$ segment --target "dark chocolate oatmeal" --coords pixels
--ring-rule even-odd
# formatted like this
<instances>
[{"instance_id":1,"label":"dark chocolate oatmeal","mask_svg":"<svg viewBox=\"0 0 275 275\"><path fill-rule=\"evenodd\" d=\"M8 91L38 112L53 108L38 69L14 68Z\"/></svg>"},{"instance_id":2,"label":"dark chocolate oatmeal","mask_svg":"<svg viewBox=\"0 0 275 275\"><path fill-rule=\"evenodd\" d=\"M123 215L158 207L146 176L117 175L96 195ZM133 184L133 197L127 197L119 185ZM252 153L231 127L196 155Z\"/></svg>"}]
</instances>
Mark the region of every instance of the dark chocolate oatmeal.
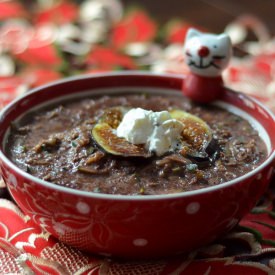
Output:
<instances>
[{"instance_id":1,"label":"dark chocolate oatmeal","mask_svg":"<svg viewBox=\"0 0 275 275\"><path fill-rule=\"evenodd\" d=\"M196 105L179 96L145 95L132 94L113 97L108 96L92 99L85 99L56 106L28 115L17 125L13 127L8 139L9 157L20 168L37 177L59 185L81 190L100 193L131 195L145 195L175 193L189 191L223 183L238 177L254 169L263 162L267 154L265 145L259 136L257 131L244 119L221 108L213 106L208 107ZM116 106L131 108L140 107L147 110L159 111L176 109L191 113L200 118L208 124L211 130L211 139L204 149L194 149L183 146L179 149L160 156L144 154L139 156L115 155L103 149L94 138L92 134L93 128L109 109ZM129 149L126 145L125 152ZM117 120L111 122L117 124ZM108 142L112 143L111 137ZM197 138L193 136L193 140Z\"/></svg>"}]
</instances>

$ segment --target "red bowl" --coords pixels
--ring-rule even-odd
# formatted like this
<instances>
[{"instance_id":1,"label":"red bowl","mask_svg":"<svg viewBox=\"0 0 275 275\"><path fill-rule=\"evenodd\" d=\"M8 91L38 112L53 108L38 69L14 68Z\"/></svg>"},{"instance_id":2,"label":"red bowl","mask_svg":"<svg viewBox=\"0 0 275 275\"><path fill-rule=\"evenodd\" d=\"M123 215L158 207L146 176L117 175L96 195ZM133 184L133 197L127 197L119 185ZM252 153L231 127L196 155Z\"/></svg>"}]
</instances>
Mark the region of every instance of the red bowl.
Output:
<instances>
[{"instance_id":1,"label":"red bowl","mask_svg":"<svg viewBox=\"0 0 275 275\"><path fill-rule=\"evenodd\" d=\"M259 167L243 176L220 185L183 193L165 195L131 196L98 194L75 190L53 184L34 177L16 167L7 157L5 153L5 139L9 131L10 123L34 107L69 95L78 96L84 93L93 95L100 91L102 95L109 91L113 93L123 89L158 91L171 90L180 92L183 80L181 76L171 75L155 75L147 73L130 72L132 73L110 73L66 79L34 90L13 102L0 113L0 167L4 179L12 196L21 209L39 225L65 243L92 253L127 258L152 258L166 256L186 252L210 242L232 229L238 222L255 204L267 187L273 172L273 165L275 142L275 120L272 114L258 102L242 94L226 90L221 102L240 108L245 115L253 119L260 128L269 149L268 157Z\"/></svg>"}]
</instances>

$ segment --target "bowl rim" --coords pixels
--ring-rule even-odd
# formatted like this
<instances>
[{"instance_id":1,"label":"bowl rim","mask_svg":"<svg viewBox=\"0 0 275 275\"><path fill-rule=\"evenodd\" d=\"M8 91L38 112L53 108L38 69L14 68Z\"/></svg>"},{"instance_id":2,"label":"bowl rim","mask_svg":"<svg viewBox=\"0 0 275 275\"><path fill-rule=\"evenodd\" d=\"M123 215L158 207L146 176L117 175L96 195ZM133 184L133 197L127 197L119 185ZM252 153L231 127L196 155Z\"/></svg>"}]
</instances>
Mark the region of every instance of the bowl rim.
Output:
<instances>
[{"instance_id":1,"label":"bowl rim","mask_svg":"<svg viewBox=\"0 0 275 275\"><path fill-rule=\"evenodd\" d=\"M0 148L0 159L9 167L22 177L30 181L47 188L77 196L82 197L98 199L111 200L136 201L142 201L163 200L181 198L199 195L225 189L241 182L257 174L271 163L275 158L275 148L269 155L266 160L253 170L237 178L217 185L206 187L196 190L168 194L154 195L128 195L112 194L96 193L89 191L78 190L48 182L29 174L18 167L6 156L4 152ZM37 93L41 90L65 83L93 78L103 77L124 76L132 76L161 77L180 80L185 78L183 74L162 73L155 73L144 71L122 71L118 72L102 72L89 75L85 75L66 77L32 89L25 94L18 97L3 108L0 112L0 124L4 115L8 111L18 102L23 100L31 94ZM269 109L256 99L240 92L234 91L229 88L225 87L226 90L234 94L239 95L251 101L266 111L272 119L275 125L275 116ZM3 135L4 137L7 131Z\"/></svg>"}]
</instances>

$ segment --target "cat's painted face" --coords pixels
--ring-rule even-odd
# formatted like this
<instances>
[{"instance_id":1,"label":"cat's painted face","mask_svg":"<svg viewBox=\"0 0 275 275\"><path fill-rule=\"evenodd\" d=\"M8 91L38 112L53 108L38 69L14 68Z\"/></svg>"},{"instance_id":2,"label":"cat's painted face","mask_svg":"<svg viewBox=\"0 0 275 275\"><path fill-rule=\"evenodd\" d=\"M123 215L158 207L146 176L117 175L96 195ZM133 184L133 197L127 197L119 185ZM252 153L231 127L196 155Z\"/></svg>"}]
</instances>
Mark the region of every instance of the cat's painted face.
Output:
<instances>
[{"instance_id":1,"label":"cat's painted face","mask_svg":"<svg viewBox=\"0 0 275 275\"><path fill-rule=\"evenodd\" d=\"M186 62L191 71L192 72L200 76L213 77L221 75L222 71L228 64L231 56L232 48L230 39L227 34L221 34L219 35L202 33L194 29L189 29L186 37L186 41L184 47L184 53Z\"/></svg>"}]
</instances>

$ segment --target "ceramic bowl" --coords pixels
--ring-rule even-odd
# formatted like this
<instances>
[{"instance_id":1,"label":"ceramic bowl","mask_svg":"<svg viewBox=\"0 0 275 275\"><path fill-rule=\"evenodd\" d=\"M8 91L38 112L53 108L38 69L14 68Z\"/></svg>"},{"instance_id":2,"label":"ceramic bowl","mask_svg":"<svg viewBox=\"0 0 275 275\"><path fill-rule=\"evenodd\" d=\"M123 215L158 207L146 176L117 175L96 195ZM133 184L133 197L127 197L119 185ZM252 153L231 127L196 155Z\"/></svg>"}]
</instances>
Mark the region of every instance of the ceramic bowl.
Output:
<instances>
[{"instance_id":1,"label":"ceramic bowl","mask_svg":"<svg viewBox=\"0 0 275 275\"><path fill-rule=\"evenodd\" d=\"M126 258L154 258L174 255L192 250L213 241L233 228L238 222L256 203L266 189L272 175L275 143L275 121L273 115L258 102L242 94L231 91L227 89L220 102L229 108L237 108L244 116L249 117L257 124L269 150L268 157L259 167L243 176L223 184L189 192L165 195L131 196L98 194L75 190L53 184L34 177L19 169L5 155L5 139L8 133L11 123L30 110L41 104L58 100L63 97L115 93L122 90L133 90L155 92L180 92L183 80L182 76L172 75L160 75L145 73L132 72L130 73L110 73L66 79L34 90L13 102L0 113L0 162L2 175L14 200L25 213L31 217L34 222L62 241L77 248L97 254Z\"/></svg>"}]
</instances>

